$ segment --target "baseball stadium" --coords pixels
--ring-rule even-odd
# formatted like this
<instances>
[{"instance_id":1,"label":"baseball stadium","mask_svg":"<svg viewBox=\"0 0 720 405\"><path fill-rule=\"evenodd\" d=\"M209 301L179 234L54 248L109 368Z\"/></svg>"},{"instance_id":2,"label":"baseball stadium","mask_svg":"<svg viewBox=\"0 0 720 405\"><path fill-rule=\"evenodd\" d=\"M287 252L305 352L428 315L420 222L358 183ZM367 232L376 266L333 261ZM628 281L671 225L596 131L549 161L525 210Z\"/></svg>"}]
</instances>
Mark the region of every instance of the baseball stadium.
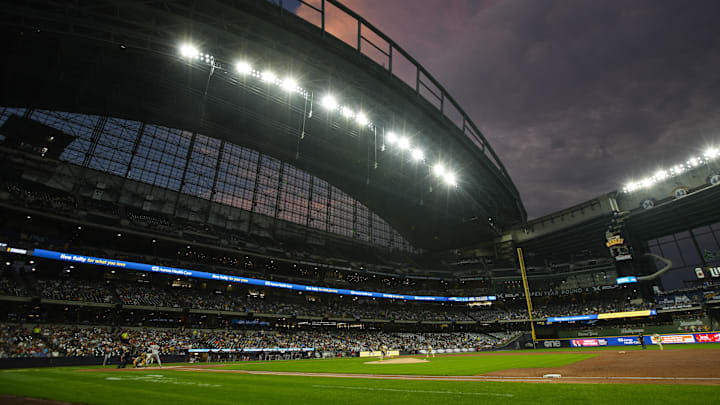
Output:
<instances>
[{"instance_id":1,"label":"baseball stadium","mask_svg":"<svg viewBox=\"0 0 720 405\"><path fill-rule=\"evenodd\" d=\"M700 153L572 206L557 198L555 212L531 219L513 179L484 134L446 88L406 50L360 14L339 0L12 1L0 4L2 62L0 108L0 401L5 404L169 404L186 403L281 404L496 403L719 403L720 386L720 150L699 140Z\"/></svg>"}]
</instances>

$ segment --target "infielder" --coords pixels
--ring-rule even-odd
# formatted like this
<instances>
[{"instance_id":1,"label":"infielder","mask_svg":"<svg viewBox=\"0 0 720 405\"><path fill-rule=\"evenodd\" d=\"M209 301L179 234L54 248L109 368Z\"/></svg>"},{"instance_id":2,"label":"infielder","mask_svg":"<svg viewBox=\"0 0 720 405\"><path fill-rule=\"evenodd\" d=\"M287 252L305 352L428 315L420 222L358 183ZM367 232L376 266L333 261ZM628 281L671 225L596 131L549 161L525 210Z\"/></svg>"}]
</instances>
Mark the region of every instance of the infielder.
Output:
<instances>
[{"instance_id":1,"label":"infielder","mask_svg":"<svg viewBox=\"0 0 720 405\"><path fill-rule=\"evenodd\" d=\"M435 353L431 345L428 342L427 347L426 354L426 358L430 357L428 356L431 355L432 355L433 358L435 358Z\"/></svg>"},{"instance_id":2,"label":"infielder","mask_svg":"<svg viewBox=\"0 0 720 405\"><path fill-rule=\"evenodd\" d=\"M657 333L653 335L654 338L661 351L663 350L662 340L662 336L661 336Z\"/></svg>"}]
</instances>

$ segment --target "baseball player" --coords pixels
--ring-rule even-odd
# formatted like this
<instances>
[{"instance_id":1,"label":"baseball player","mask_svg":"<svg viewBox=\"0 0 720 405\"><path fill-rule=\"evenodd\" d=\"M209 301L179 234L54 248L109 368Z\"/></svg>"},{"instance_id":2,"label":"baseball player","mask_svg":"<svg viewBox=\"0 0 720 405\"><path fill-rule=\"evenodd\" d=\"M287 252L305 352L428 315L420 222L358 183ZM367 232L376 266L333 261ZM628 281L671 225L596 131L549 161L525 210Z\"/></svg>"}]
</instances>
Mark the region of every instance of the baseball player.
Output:
<instances>
[{"instance_id":1,"label":"baseball player","mask_svg":"<svg viewBox=\"0 0 720 405\"><path fill-rule=\"evenodd\" d=\"M379 348L380 355L379 358L380 363L387 354L387 351L388 349L386 345L381 345Z\"/></svg>"},{"instance_id":2,"label":"baseball player","mask_svg":"<svg viewBox=\"0 0 720 405\"><path fill-rule=\"evenodd\" d=\"M150 352L149 361L151 365L153 361L156 361L160 368L162 368L162 364L160 359L159 357L159 353L160 347L154 342L153 342L150 347L151 353Z\"/></svg>"},{"instance_id":3,"label":"baseball player","mask_svg":"<svg viewBox=\"0 0 720 405\"><path fill-rule=\"evenodd\" d=\"M145 366L146 364L146 354L144 353L140 353L138 357L136 357L133 361L133 367L136 368L140 368Z\"/></svg>"},{"instance_id":4,"label":"baseball player","mask_svg":"<svg viewBox=\"0 0 720 405\"><path fill-rule=\"evenodd\" d=\"M663 350L662 340L662 336L661 336L657 333L653 335L653 336L657 344L661 351Z\"/></svg>"},{"instance_id":5,"label":"baseball player","mask_svg":"<svg viewBox=\"0 0 720 405\"><path fill-rule=\"evenodd\" d=\"M108 363L111 357L112 351L111 347L106 342L106 344L103 351L104 356L103 357L103 366L106 366Z\"/></svg>"},{"instance_id":6,"label":"baseball player","mask_svg":"<svg viewBox=\"0 0 720 405\"><path fill-rule=\"evenodd\" d=\"M435 353L430 343L428 343L427 346L426 354L426 358L430 357L428 356L431 355L432 355L433 358L435 358Z\"/></svg>"}]
</instances>

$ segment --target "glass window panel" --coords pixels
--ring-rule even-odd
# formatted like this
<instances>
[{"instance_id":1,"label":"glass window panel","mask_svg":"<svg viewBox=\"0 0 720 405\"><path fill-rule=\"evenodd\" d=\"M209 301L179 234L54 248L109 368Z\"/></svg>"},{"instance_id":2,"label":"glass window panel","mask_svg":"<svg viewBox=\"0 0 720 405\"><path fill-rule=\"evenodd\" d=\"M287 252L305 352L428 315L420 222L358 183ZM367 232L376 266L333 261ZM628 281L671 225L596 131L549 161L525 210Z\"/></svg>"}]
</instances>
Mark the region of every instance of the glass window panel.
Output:
<instances>
[{"instance_id":1,"label":"glass window panel","mask_svg":"<svg viewBox=\"0 0 720 405\"><path fill-rule=\"evenodd\" d=\"M685 239L679 240L677 244L684 261L685 265L696 265L701 263L700 258L694 245L691 238L687 238Z\"/></svg>"}]
</instances>

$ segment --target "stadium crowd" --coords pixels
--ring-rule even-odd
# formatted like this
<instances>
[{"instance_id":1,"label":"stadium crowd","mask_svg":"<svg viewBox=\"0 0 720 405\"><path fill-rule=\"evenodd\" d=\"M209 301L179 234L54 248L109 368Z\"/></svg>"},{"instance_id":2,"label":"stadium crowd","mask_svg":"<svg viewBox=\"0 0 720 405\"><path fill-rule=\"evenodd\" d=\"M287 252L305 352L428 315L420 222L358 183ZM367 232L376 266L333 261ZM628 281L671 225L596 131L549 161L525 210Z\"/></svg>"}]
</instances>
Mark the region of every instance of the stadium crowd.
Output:
<instances>
[{"instance_id":1,"label":"stadium crowd","mask_svg":"<svg viewBox=\"0 0 720 405\"><path fill-rule=\"evenodd\" d=\"M393 333L371 330L297 330L289 332L271 331L196 330L190 331L162 329L117 329L100 327L36 326L32 330L22 326L6 325L0 329L0 358L15 357L98 357L106 355L119 356L123 351L142 352L154 344L159 345L161 355L184 355L189 348L229 349L248 348L264 349L279 348L311 348L318 352L354 354L364 350L378 350L380 346L385 345L394 350L416 353L427 348L428 344L435 350L489 348L503 344L515 337L518 333L497 333L489 334L454 332L450 333Z\"/></svg>"},{"instance_id":2,"label":"stadium crowd","mask_svg":"<svg viewBox=\"0 0 720 405\"><path fill-rule=\"evenodd\" d=\"M435 303L413 303L398 301L374 300L369 298L324 296L319 299L309 296L305 299L285 292L269 291L272 295L265 295L264 291L208 289L170 287L151 282L135 283L116 281L109 283L94 282L76 278L52 279L34 278L27 284L36 291L30 291L10 278L0 278L0 295L39 297L48 299L173 308L186 308L206 310L242 312L291 316L317 316L331 318L360 319L382 319L404 321L469 322L488 322L522 320L528 319L523 300L505 302L499 301L490 306L480 307L470 307L462 305L443 305ZM633 303L626 301L616 301L606 298L590 299L584 301L562 300L547 301L539 300L534 303L533 318L542 319L547 317L628 311L654 308L654 302Z\"/></svg>"}]
</instances>

